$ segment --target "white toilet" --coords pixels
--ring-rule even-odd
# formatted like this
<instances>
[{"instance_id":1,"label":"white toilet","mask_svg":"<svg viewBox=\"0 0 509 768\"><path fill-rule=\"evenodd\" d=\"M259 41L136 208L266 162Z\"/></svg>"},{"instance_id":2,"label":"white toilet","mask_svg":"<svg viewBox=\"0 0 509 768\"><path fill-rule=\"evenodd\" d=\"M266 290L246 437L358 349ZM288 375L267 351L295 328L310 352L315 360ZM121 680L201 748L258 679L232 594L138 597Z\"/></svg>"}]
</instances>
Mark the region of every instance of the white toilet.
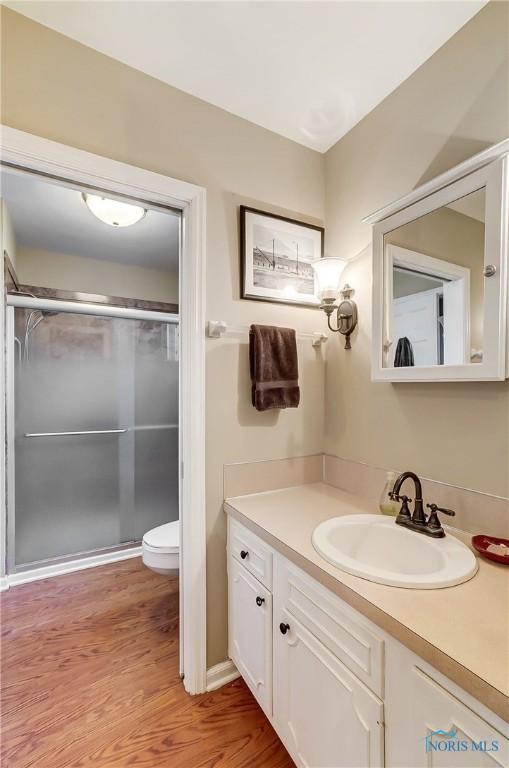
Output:
<instances>
[{"instance_id":1,"label":"white toilet","mask_svg":"<svg viewBox=\"0 0 509 768\"><path fill-rule=\"evenodd\" d=\"M142 545L142 558L144 565L155 572L166 575L173 573L179 569L179 554L180 532L179 520L162 525L150 530L143 536Z\"/></svg>"}]
</instances>

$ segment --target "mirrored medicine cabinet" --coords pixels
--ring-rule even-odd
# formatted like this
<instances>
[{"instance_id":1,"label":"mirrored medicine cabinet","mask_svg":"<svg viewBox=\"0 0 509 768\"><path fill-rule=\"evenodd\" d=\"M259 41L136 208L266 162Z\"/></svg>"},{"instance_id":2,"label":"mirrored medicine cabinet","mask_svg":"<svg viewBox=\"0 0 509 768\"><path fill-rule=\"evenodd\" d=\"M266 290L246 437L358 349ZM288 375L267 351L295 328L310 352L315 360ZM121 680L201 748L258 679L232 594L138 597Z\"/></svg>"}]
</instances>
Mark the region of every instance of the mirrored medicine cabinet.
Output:
<instances>
[{"instance_id":1,"label":"mirrored medicine cabinet","mask_svg":"<svg viewBox=\"0 0 509 768\"><path fill-rule=\"evenodd\" d=\"M481 380L501 380L507 377L507 278L509 210L508 164L509 139L464 162L364 220L373 224L373 286L372 377L373 381L410 382Z\"/></svg>"}]
</instances>

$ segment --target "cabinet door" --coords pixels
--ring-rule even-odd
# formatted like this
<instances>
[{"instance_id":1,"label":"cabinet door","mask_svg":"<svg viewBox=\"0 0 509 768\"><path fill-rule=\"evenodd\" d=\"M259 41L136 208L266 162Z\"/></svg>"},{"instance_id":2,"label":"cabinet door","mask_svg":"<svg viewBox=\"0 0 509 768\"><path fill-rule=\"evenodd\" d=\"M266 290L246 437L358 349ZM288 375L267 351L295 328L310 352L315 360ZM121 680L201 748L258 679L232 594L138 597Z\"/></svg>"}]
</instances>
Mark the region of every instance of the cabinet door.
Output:
<instances>
[{"instance_id":1,"label":"cabinet door","mask_svg":"<svg viewBox=\"0 0 509 768\"><path fill-rule=\"evenodd\" d=\"M229 654L260 705L269 717L272 713L272 595L239 563L233 557L229 557Z\"/></svg>"},{"instance_id":2,"label":"cabinet door","mask_svg":"<svg viewBox=\"0 0 509 768\"><path fill-rule=\"evenodd\" d=\"M498 768L509 765L509 740L415 665L412 670L411 710L410 715L405 724L405 729L409 728L412 734L411 743L414 751L413 760L408 761L408 751L406 765L418 768Z\"/></svg>"},{"instance_id":3,"label":"cabinet door","mask_svg":"<svg viewBox=\"0 0 509 768\"><path fill-rule=\"evenodd\" d=\"M284 610L278 610L274 631L274 715L277 731L296 763L304 768L380 768L384 763L383 735L383 704L324 646L293 617ZM286 633L281 634L280 621Z\"/></svg>"},{"instance_id":4,"label":"cabinet door","mask_svg":"<svg viewBox=\"0 0 509 768\"><path fill-rule=\"evenodd\" d=\"M380 698L383 699L384 673L384 641L372 624L338 597L284 558L276 555L274 574L274 593L279 609L286 611L311 633L361 681Z\"/></svg>"}]
</instances>

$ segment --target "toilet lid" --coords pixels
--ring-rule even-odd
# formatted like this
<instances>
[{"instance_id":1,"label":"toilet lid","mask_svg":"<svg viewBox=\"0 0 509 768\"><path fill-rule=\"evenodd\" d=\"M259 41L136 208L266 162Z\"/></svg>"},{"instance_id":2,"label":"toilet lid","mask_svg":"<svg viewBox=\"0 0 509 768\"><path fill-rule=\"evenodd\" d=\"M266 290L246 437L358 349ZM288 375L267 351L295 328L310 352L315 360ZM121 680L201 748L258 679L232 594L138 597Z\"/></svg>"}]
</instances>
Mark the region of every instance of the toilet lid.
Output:
<instances>
[{"instance_id":1,"label":"toilet lid","mask_svg":"<svg viewBox=\"0 0 509 768\"><path fill-rule=\"evenodd\" d=\"M179 520L164 524L148 531L143 537L143 543L152 548L164 553L170 553L174 552L178 553L179 549Z\"/></svg>"}]
</instances>

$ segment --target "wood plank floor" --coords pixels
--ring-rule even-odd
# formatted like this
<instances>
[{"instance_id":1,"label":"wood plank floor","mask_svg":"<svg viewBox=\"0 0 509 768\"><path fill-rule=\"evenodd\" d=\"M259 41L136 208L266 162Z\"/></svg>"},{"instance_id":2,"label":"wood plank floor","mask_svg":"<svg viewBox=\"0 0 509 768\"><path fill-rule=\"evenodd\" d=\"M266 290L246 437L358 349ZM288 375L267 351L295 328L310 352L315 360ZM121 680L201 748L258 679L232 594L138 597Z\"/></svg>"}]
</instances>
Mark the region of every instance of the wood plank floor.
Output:
<instances>
[{"instance_id":1,"label":"wood plank floor","mask_svg":"<svg viewBox=\"0 0 509 768\"><path fill-rule=\"evenodd\" d=\"M140 768L212 768L220 765L235 768L290 768L294 764L244 683L240 679L210 694L193 697L186 695L178 675L178 579L159 576L145 568L138 558L20 586L2 593L1 701L2 709L2 768L124 768L131 765Z\"/></svg>"}]
</instances>

